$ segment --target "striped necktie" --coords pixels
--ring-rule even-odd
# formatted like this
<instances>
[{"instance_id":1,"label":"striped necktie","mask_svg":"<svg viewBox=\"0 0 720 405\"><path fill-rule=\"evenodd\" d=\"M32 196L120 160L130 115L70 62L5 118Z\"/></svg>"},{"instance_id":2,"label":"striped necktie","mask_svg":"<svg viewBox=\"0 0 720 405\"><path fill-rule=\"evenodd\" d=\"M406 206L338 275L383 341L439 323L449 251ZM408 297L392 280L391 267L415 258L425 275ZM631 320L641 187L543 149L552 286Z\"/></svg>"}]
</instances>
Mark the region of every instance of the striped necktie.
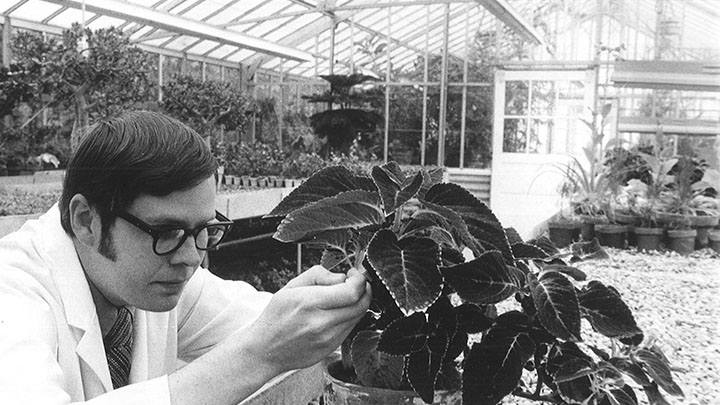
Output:
<instances>
[{"instance_id":1,"label":"striped necktie","mask_svg":"<svg viewBox=\"0 0 720 405\"><path fill-rule=\"evenodd\" d=\"M106 356L112 383L115 390L128 384L128 380L131 366L131 355L133 339L132 334L132 314L126 307L119 307L116 321L109 332L103 339L104 343Z\"/></svg>"}]
</instances>

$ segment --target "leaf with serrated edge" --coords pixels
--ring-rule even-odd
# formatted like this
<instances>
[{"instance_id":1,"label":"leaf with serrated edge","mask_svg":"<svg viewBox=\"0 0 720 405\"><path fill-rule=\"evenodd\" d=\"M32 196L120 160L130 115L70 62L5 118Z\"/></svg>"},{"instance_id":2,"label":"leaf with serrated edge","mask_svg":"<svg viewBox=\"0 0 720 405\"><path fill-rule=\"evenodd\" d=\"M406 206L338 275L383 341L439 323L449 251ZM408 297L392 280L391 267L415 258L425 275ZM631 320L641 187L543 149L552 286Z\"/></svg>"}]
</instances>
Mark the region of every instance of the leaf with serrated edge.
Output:
<instances>
[{"instance_id":1,"label":"leaf with serrated edge","mask_svg":"<svg viewBox=\"0 0 720 405\"><path fill-rule=\"evenodd\" d=\"M636 323L631 310L623 300L616 294L599 281L592 280L583 288L578 296L579 303L582 313L586 316L595 331L605 336L613 338L629 337L637 334L641 332Z\"/></svg>"},{"instance_id":2,"label":"leaf with serrated edge","mask_svg":"<svg viewBox=\"0 0 720 405\"><path fill-rule=\"evenodd\" d=\"M383 229L377 232L373 237L368 247L367 258L376 273L388 290L397 304L406 316L419 311L424 311L440 297L444 284L438 266L440 262L440 248L432 239L411 237L398 240L392 231Z\"/></svg>"},{"instance_id":3,"label":"leaf with serrated edge","mask_svg":"<svg viewBox=\"0 0 720 405\"><path fill-rule=\"evenodd\" d=\"M587 275L581 270L575 267L571 266L556 264L551 264L543 267L543 271L553 271L561 273L571 277L577 281L584 281L587 279Z\"/></svg>"},{"instance_id":4,"label":"leaf with serrated edge","mask_svg":"<svg viewBox=\"0 0 720 405\"><path fill-rule=\"evenodd\" d=\"M417 220L426 220L448 231L452 236L457 246L463 245L469 248L477 258L485 249L479 243L470 233L463 219L456 213L452 210L443 206L423 201L424 208L413 213L413 222Z\"/></svg>"},{"instance_id":5,"label":"leaf with serrated edge","mask_svg":"<svg viewBox=\"0 0 720 405\"><path fill-rule=\"evenodd\" d=\"M580 333L580 312L578 300L574 286L565 276L555 272L547 272L541 274L538 279L533 273L528 274L528 283L532 293L533 301L538 313L538 318L547 331L560 339L577 342L581 340Z\"/></svg>"},{"instance_id":6,"label":"leaf with serrated edge","mask_svg":"<svg viewBox=\"0 0 720 405\"><path fill-rule=\"evenodd\" d=\"M392 355L398 356L407 355L420 350L427 345L427 323L424 313L418 312L409 316L398 319L390 323L383 332L377 345L377 349L382 352Z\"/></svg>"},{"instance_id":7,"label":"leaf with serrated edge","mask_svg":"<svg viewBox=\"0 0 720 405\"><path fill-rule=\"evenodd\" d=\"M401 388L404 365L403 358L386 354L377 350L378 341L380 340L380 336L379 332L366 330L358 332L353 340L350 351L355 371L362 384L369 387L396 389Z\"/></svg>"},{"instance_id":8,"label":"leaf with serrated edge","mask_svg":"<svg viewBox=\"0 0 720 405\"><path fill-rule=\"evenodd\" d=\"M323 232L348 228L355 229L384 222L385 216L378 204L379 198L377 193L365 191L350 191L338 194L313 203L303 208L294 211L282 220L273 237L282 242L297 242L310 238Z\"/></svg>"},{"instance_id":9,"label":"leaf with serrated edge","mask_svg":"<svg viewBox=\"0 0 720 405\"><path fill-rule=\"evenodd\" d=\"M656 383L670 395L679 396L684 396L682 389L675 383L672 377L671 370L664 360L658 355L647 349L641 348L636 351L633 355L633 359L649 374Z\"/></svg>"},{"instance_id":10,"label":"leaf with serrated edge","mask_svg":"<svg viewBox=\"0 0 720 405\"><path fill-rule=\"evenodd\" d=\"M393 212L400 206L415 196L420 189L423 183L423 177L421 173L416 174L409 183L405 184L394 175L381 167L375 166L372 170L372 177L379 191L384 208L387 216Z\"/></svg>"},{"instance_id":11,"label":"leaf with serrated edge","mask_svg":"<svg viewBox=\"0 0 720 405\"><path fill-rule=\"evenodd\" d=\"M503 258L510 264L514 264L514 258L504 229L502 225L488 206L465 189L458 185L450 183L442 183L432 187L425 196L425 201L449 208L461 216L464 220L471 235L487 250L498 250L503 254Z\"/></svg>"},{"instance_id":12,"label":"leaf with serrated edge","mask_svg":"<svg viewBox=\"0 0 720 405\"><path fill-rule=\"evenodd\" d=\"M495 326L486 333L480 342L473 345L465 362L463 377L463 403L470 404L495 404L517 387L525 364L535 351L535 345L527 333L516 333L506 328Z\"/></svg>"},{"instance_id":13,"label":"leaf with serrated edge","mask_svg":"<svg viewBox=\"0 0 720 405\"><path fill-rule=\"evenodd\" d=\"M363 176L359 176L355 175L343 166L332 166L320 170L314 174L294 190L286 197L268 214L264 217L281 216L286 215L297 209L301 208L310 203L316 202L328 197L331 197L342 192L357 190L363 190L373 192L377 191L371 178Z\"/></svg>"},{"instance_id":14,"label":"leaf with serrated edge","mask_svg":"<svg viewBox=\"0 0 720 405\"><path fill-rule=\"evenodd\" d=\"M516 259L544 259L550 256L542 249L534 245L523 243L516 243L511 246L512 252Z\"/></svg>"},{"instance_id":15,"label":"leaf with serrated edge","mask_svg":"<svg viewBox=\"0 0 720 405\"><path fill-rule=\"evenodd\" d=\"M589 360L581 358L570 358L562 364L555 375L555 381L558 386L558 390L561 397L570 403L582 403L588 399L593 394L590 377L594 372L592 368L592 364Z\"/></svg>"},{"instance_id":16,"label":"leaf with serrated edge","mask_svg":"<svg viewBox=\"0 0 720 405\"><path fill-rule=\"evenodd\" d=\"M640 366L625 358L619 358L615 357L608 360L608 361L619 370L629 376L638 384L644 387L650 386L651 382L647 375Z\"/></svg>"},{"instance_id":17,"label":"leaf with serrated edge","mask_svg":"<svg viewBox=\"0 0 720 405\"><path fill-rule=\"evenodd\" d=\"M500 252L496 251L490 251L471 261L454 266L441 268L441 271L446 281L458 294L463 299L478 305L498 303L513 295L517 290L517 282L509 271Z\"/></svg>"}]
</instances>

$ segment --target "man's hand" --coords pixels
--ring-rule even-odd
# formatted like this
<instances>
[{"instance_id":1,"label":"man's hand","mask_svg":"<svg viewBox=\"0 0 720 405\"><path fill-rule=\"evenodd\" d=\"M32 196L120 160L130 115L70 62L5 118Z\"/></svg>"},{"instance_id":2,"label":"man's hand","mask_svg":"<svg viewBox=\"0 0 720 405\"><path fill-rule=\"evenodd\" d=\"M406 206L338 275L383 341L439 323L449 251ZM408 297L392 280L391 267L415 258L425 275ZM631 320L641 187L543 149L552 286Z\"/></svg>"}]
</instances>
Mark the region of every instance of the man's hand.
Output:
<instances>
[{"instance_id":1,"label":"man's hand","mask_svg":"<svg viewBox=\"0 0 720 405\"><path fill-rule=\"evenodd\" d=\"M340 273L332 273L321 266L314 266L289 282L285 287L276 293L262 314L244 333L248 333L260 351L261 363L275 368L277 374L292 369L307 367L318 362L338 347L369 308L371 297L370 285L357 270L351 269L347 275Z\"/></svg>"},{"instance_id":2,"label":"man's hand","mask_svg":"<svg viewBox=\"0 0 720 405\"><path fill-rule=\"evenodd\" d=\"M286 371L310 366L320 361L338 347L365 313L370 305L371 293L369 284L357 270L350 270L347 275L330 272L321 266L314 266L288 283L285 287L276 293L256 321L234 335L226 339L217 347L169 376L171 403L176 404L236 404L250 395L272 378Z\"/></svg>"}]
</instances>

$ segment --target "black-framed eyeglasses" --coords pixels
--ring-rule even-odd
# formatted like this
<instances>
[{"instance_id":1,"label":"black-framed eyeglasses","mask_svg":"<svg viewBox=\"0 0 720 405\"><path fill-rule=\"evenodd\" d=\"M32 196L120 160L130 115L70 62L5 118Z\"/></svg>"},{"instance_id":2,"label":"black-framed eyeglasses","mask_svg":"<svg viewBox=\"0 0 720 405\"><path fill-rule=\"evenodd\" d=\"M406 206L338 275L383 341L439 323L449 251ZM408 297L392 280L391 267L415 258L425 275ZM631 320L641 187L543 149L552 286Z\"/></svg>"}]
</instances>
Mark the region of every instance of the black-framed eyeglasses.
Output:
<instances>
[{"instance_id":1,"label":"black-framed eyeglasses","mask_svg":"<svg viewBox=\"0 0 720 405\"><path fill-rule=\"evenodd\" d=\"M194 229L174 226L152 226L131 214L124 212L117 212L116 215L126 221L152 236L154 253L158 255L168 255L178 250L185 242L190 235L194 236L196 249L205 251L215 249L229 231L233 223L229 218L216 211L216 218L217 222L208 223Z\"/></svg>"}]
</instances>

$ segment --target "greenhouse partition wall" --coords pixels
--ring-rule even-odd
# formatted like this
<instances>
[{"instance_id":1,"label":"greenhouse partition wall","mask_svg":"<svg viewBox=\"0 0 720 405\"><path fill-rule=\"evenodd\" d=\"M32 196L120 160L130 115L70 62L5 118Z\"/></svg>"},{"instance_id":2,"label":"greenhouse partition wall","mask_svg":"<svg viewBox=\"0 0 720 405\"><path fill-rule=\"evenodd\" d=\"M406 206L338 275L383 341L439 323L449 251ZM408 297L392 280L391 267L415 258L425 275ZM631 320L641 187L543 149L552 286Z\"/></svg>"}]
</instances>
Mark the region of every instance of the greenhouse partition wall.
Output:
<instances>
[{"instance_id":1,"label":"greenhouse partition wall","mask_svg":"<svg viewBox=\"0 0 720 405\"><path fill-rule=\"evenodd\" d=\"M382 160L465 169L492 168L492 207L503 216L515 211L517 218L502 218L515 226L540 221L557 207L553 176L538 176L541 167L578 151L587 135L577 119L610 102L617 120L608 125L608 133L635 142L647 142L660 132L679 151L694 148L717 166L717 137L720 132L720 102L717 69L720 59L720 28L716 0L493 0L397 1L339 0L332 1L268 0L5 0L0 5L3 67L12 64L11 37L22 31L42 32L46 36L60 35L74 23L92 30L114 26L130 39L131 44L152 55L156 101L163 101L162 89L177 74L224 84L256 102L256 114L245 129L238 131L218 130L218 136L228 140L261 140L287 146L300 136L313 137L307 118L328 105L308 103L304 96L321 93L329 87L321 75L361 73L378 79L358 89L374 96L364 107L384 117L367 151ZM72 118L61 105L46 109L42 103L27 103L13 110L15 124L40 129ZM675 83L637 83L647 72L661 63L675 63L665 75L674 77ZM525 101L527 106L513 110L505 104ZM540 112L532 110L543 103L553 105ZM647 64L639 69L623 66L637 62ZM698 78L706 85L687 87ZM486 177L489 172L468 171Z\"/></svg>"}]
</instances>

